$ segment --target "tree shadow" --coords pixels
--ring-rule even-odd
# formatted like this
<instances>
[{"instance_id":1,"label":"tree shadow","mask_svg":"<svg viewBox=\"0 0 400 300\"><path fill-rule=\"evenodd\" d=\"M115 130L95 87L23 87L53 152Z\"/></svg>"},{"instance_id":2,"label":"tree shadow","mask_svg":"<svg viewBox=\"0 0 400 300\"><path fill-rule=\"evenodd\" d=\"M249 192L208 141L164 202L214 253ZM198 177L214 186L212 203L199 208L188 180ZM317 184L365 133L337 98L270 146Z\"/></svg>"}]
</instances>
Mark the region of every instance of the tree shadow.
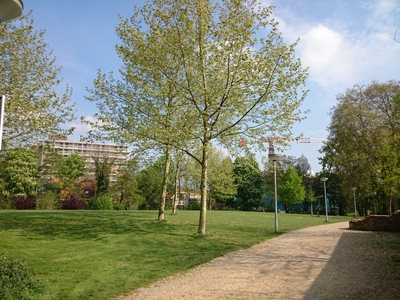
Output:
<instances>
[{"instance_id":1,"label":"tree shadow","mask_svg":"<svg viewBox=\"0 0 400 300\"><path fill-rule=\"evenodd\" d=\"M400 265L400 255L399 251L400 247L400 233L390 232L354 231L346 229L341 230L346 230L342 235L333 253L323 269L304 296L305 299L399 299L398 285L400 277L399 269Z\"/></svg>"},{"instance_id":2,"label":"tree shadow","mask_svg":"<svg viewBox=\"0 0 400 300\"><path fill-rule=\"evenodd\" d=\"M19 234L27 238L37 239L39 235L48 240L60 238L72 240L89 240L87 239L102 241L108 234L117 235L124 235L128 234L145 236L153 234L176 235L182 236L182 230L179 229L177 224L171 224L167 222L160 222L156 220L156 215L154 215L154 219L150 219L148 212L142 214L119 211L37 211L7 211L0 215L0 228L3 230L18 230ZM186 236L190 236L189 232Z\"/></svg>"}]
</instances>

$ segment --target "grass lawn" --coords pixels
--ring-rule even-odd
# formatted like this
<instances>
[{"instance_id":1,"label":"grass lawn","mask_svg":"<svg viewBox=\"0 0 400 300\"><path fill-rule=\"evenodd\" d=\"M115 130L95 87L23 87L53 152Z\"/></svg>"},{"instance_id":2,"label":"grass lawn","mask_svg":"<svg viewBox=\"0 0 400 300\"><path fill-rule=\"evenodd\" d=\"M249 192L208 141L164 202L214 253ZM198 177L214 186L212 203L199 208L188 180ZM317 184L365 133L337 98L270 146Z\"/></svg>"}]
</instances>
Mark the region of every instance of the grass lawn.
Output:
<instances>
[{"instance_id":1,"label":"grass lawn","mask_svg":"<svg viewBox=\"0 0 400 300\"><path fill-rule=\"evenodd\" d=\"M219 211L207 211L207 236L197 235L197 228L199 215L199 211L179 211L175 216L166 211L166 222L157 222L158 211L0 211L0 254L6 252L9 257L26 261L29 270L35 273L35 277L44 284L43 295L38 295L37 299L109 299L131 291L145 285L178 272L186 270L234 250L247 247L276 236L274 232L274 213ZM280 233L311 226L324 224L325 217L279 213L279 227ZM329 222L349 221L350 217L337 217L329 216Z\"/></svg>"}]
</instances>

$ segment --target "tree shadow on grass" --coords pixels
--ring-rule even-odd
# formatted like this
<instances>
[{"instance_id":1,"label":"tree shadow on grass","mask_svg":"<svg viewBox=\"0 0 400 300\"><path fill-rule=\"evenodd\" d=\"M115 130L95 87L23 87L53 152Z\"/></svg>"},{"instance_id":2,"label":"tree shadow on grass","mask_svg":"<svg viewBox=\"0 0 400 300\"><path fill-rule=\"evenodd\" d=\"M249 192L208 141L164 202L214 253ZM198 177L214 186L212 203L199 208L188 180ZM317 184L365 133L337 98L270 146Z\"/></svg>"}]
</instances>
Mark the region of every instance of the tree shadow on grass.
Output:
<instances>
[{"instance_id":1,"label":"tree shadow on grass","mask_svg":"<svg viewBox=\"0 0 400 300\"><path fill-rule=\"evenodd\" d=\"M139 234L142 236L154 234L177 235L181 236L185 235L177 224L171 224L167 222L160 222L155 219L156 215L150 215L149 212L143 213L138 212L102 211L56 211L52 212L46 211L9 211L0 213L0 230L18 230L20 235L37 239L38 235L46 239L53 239L60 238L78 240L100 240L104 239L106 235L123 235L130 234L134 235ZM190 236L189 232L186 236Z\"/></svg>"},{"instance_id":2,"label":"tree shadow on grass","mask_svg":"<svg viewBox=\"0 0 400 300\"><path fill-rule=\"evenodd\" d=\"M345 229L335 249L326 265L305 295L303 299L399 299L399 293L397 289L398 283L400 278L399 273L400 261L396 262L393 258L398 257L400 258L399 247L395 248L389 247L395 243L400 247L400 233L388 232L354 231Z\"/></svg>"}]
</instances>

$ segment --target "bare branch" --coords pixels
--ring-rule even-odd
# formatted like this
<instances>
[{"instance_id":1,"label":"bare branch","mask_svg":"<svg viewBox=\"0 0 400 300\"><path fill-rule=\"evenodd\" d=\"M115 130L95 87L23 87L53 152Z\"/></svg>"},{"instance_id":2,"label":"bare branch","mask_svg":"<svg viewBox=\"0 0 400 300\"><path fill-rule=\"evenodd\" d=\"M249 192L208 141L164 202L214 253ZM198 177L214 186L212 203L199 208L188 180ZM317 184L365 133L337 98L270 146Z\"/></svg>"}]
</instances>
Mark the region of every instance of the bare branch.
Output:
<instances>
[{"instance_id":1,"label":"bare branch","mask_svg":"<svg viewBox=\"0 0 400 300\"><path fill-rule=\"evenodd\" d=\"M400 43L400 40L397 39L397 30L396 28L394 35L394 40L398 43Z\"/></svg>"}]
</instances>

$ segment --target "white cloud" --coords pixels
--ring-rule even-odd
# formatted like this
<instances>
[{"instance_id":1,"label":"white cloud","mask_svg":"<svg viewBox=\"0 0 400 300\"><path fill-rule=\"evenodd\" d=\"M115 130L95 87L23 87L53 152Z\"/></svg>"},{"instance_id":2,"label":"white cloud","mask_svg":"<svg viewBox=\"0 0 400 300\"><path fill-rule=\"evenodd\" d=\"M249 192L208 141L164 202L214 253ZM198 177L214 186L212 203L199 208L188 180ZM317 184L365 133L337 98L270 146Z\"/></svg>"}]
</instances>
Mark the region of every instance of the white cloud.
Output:
<instances>
[{"instance_id":1,"label":"white cloud","mask_svg":"<svg viewBox=\"0 0 400 300\"><path fill-rule=\"evenodd\" d=\"M369 12L368 17L365 22L365 28L373 33L373 38L375 38L379 41L387 41L389 45L392 44L393 46L393 39L396 29L398 29L399 25L400 6L398 0L383 0L379 1L371 1L361 2L360 5Z\"/></svg>"},{"instance_id":2,"label":"white cloud","mask_svg":"<svg viewBox=\"0 0 400 300\"><path fill-rule=\"evenodd\" d=\"M373 79L382 82L400 78L400 43L396 43L393 39L395 29L400 40L400 9L399 0L358 0L354 1L342 0L333 1L319 0L262 0L264 4L273 4L277 6L273 16L279 23L278 28L283 34L285 42L289 44L300 38L300 42L296 49L296 54L301 60L303 67L309 67L309 78L307 87L310 91L303 106L312 110L307 119L293 129L295 133L303 132L305 137L323 138L327 136L326 127L329 121L328 109L336 103L335 96L356 84L370 84ZM302 153L306 153L314 170L320 170L317 157L321 156L318 151L319 145L300 144L286 150L285 154L293 155L297 157Z\"/></svg>"},{"instance_id":3,"label":"white cloud","mask_svg":"<svg viewBox=\"0 0 400 300\"><path fill-rule=\"evenodd\" d=\"M301 42L298 49L304 66L308 66L310 70L310 79L316 82L325 89L329 89L336 86L340 86L345 83L351 82L351 78L355 77L357 70L354 65L357 61L356 57L361 52L356 45L352 45L342 34L331 29L321 24L317 25L319 26L314 27L301 37Z\"/></svg>"},{"instance_id":4,"label":"white cloud","mask_svg":"<svg viewBox=\"0 0 400 300\"><path fill-rule=\"evenodd\" d=\"M364 0L356 2L339 1L335 4L311 0L294 1L290 0L262 0L265 5L276 4L277 8L273 16L279 23L279 29L283 32L286 42L291 43L300 37L300 43L297 49L303 65L310 68L310 79L329 92L333 91L336 93L361 82L368 83L374 79L385 81L399 76L398 66L400 62L400 44L393 41L393 36L396 28L400 31L399 17L400 13L400 8L398 0Z\"/></svg>"},{"instance_id":5,"label":"white cloud","mask_svg":"<svg viewBox=\"0 0 400 300\"><path fill-rule=\"evenodd\" d=\"M326 90L335 92L342 91L358 83L364 82L368 83L374 80L384 81L399 77L398 65L400 64L400 44L393 41L393 34L388 31L374 30L366 30L349 32L345 30L336 30L323 24L319 24L312 27L306 32L302 34L298 31L300 38L300 43L298 47L298 52L302 62L303 66L308 66L310 70L310 79ZM296 29L292 27L292 32Z\"/></svg>"},{"instance_id":6,"label":"white cloud","mask_svg":"<svg viewBox=\"0 0 400 300\"><path fill-rule=\"evenodd\" d=\"M366 1L364 0L360 2L360 6L369 10L373 12L372 13L373 18L371 19L377 19L381 21L388 22L394 21L393 20L393 18L396 14L396 10L397 12L400 10L398 0L382 0L378 1L374 0Z\"/></svg>"},{"instance_id":7,"label":"white cloud","mask_svg":"<svg viewBox=\"0 0 400 300\"><path fill-rule=\"evenodd\" d=\"M68 138L69 140L78 141L82 138L80 137L85 137L87 134L92 128L90 125L81 123L70 123L69 126L75 128L73 135L69 136ZM93 117L91 116L87 116L86 115L85 120L92 122L98 121Z\"/></svg>"}]
</instances>

